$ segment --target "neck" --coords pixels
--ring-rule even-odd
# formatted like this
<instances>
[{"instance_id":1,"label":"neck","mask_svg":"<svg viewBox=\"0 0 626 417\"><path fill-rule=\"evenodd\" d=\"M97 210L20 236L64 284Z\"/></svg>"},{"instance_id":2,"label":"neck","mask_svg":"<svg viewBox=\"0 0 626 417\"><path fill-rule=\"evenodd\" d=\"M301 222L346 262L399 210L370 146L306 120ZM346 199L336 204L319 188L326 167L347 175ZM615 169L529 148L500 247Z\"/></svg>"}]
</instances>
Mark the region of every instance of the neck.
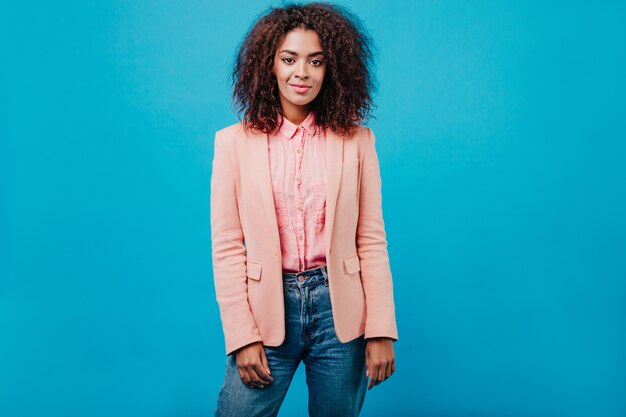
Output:
<instances>
[{"instance_id":1,"label":"neck","mask_svg":"<svg viewBox=\"0 0 626 417\"><path fill-rule=\"evenodd\" d=\"M291 122L298 125L304 121L308 115L310 111L308 108L302 107L300 108L283 108L282 115Z\"/></svg>"}]
</instances>

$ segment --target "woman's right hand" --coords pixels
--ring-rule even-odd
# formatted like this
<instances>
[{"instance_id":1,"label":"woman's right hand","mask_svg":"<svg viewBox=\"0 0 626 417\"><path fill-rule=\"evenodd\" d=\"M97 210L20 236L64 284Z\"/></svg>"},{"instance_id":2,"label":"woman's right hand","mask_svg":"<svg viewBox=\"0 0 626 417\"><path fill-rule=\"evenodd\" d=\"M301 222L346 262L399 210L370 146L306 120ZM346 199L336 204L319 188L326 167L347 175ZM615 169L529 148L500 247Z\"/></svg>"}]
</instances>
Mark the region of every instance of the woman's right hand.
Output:
<instances>
[{"instance_id":1,"label":"woman's right hand","mask_svg":"<svg viewBox=\"0 0 626 417\"><path fill-rule=\"evenodd\" d=\"M262 343L263 342L255 342L241 348L235 352L237 365L241 379L250 388L263 388L271 382L273 378L270 374L268 363Z\"/></svg>"}]
</instances>

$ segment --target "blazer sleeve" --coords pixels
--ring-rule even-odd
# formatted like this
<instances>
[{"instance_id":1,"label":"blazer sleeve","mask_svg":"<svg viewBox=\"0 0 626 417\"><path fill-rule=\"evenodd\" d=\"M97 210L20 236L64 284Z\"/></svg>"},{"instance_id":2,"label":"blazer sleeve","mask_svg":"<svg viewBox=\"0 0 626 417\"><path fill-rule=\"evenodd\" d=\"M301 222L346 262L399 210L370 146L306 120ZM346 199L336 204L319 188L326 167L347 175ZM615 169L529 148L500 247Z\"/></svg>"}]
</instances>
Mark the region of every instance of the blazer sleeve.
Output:
<instances>
[{"instance_id":1,"label":"blazer sleeve","mask_svg":"<svg viewBox=\"0 0 626 417\"><path fill-rule=\"evenodd\" d=\"M244 238L239 216L233 158L227 142L228 137L218 131L215 135L210 191L210 214L214 284L224 333L226 353L227 357L239 348L251 343L262 340L251 311L247 296L246 253L244 243Z\"/></svg>"},{"instance_id":2,"label":"blazer sleeve","mask_svg":"<svg viewBox=\"0 0 626 417\"><path fill-rule=\"evenodd\" d=\"M382 185L374 133L368 127L368 142L363 156L359 203L359 214L356 241L361 268L361 278L365 295L366 308L365 339L376 337L387 337L398 341L398 334L396 325L392 278L389 261L382 209Z\"/></svg>"}]
</instances>

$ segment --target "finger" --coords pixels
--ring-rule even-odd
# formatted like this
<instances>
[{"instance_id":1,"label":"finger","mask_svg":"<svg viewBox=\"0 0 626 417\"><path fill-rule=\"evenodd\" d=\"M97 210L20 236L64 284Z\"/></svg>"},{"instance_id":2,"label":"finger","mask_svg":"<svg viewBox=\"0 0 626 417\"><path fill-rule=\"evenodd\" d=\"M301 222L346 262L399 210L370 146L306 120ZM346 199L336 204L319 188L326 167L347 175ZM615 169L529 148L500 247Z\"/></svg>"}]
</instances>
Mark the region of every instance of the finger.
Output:
<instances>
[{"instance_id":1,"label":"finger","mask_svg":"<svg viewBox=\"0 0 626 417\"><path fill-rule=\"evenodd\" d=\"M391 370L392 362L390 361L385 368L385 379L388 379L391 375Z\"/></svg>"},{"instance_id":2,"label":"finger","mask_svg":"<svg viewBox=\"0 0 626 417\"><path fill-rule=\"evenodd\" d=\"M261 354L261 362L264 372L262 376L262 378L266 379L266 380L270 381L274 380L271 374L268 361L264 349Z\"/></svg>"},{"instance_id":3,"label":"finger","mask_svg":"<svg viewBox=\"0 0 626 417\"><path fill-rule=\"evenodd\" d=\"M372 388L375 384L376 386L378 371L378 367L376 366L372 366L374 367L370 368L370 378L368 386L368 390Z\"/></svg>"},{"instance_id":4,"label":"finger","mask_svg":"<svg viewBox=\"0 0 626 417\"><path fill-rule=\"evenodd\" d=\"M249 377L249 384L250 384L255 387L258 388L264 387L264 384L261 378L257 375L254 365L250 364L251 365L248 365L246 370Z\"/></svg>"},{"instance_id":5,"label":"finger","mask_svg":"<svg viewBox=\"0 0 626 417\"><path fill-rule=\"evenodd\" d=\"M378 372L376 384L377 385L384 381L385 377L385 367L386 366L382 365L378 367Z\"/></svg>"},{"instance_id":6,"label":"finger","mask_svg":"<svg viewBox=\"0 0 626 417\"><path fill-rule=\"evenodd\" d=\"M269 383L274 379L268 373L267 375L266 369L261 363L253 365L254 372L258 379L256 380L264 385L270 384Z\"/></svg>"},{"instance_id":7,"label":"finger","mask_svg":"<svg viewBox=\"0 0 626 417\"><path fill-rule=\"evenodd\" d=\"M251 383L250 377L245 368L241 368L240 370L240 374L242 374L242 380L243 382L248 388L253 389L254 387Z\"/></svg>"}]
</instances>

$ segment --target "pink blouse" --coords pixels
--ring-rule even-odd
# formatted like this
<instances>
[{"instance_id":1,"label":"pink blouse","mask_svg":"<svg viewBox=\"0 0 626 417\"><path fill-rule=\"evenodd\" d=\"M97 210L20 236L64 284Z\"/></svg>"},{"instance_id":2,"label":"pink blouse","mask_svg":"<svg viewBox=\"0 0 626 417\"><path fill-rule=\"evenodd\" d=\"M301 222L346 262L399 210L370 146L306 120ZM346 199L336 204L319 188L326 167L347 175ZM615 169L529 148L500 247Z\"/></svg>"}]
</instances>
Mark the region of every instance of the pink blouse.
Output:
<instances>
[{"instance_id":1,"label":"pink blouse","mask_svg":"<svg viewBox=\"0 0 626 417\"><path fill-rule=\"evenodd\" d=\"M287 119L279 116L279 122L283 122L278 132L269 135L269 154L271 178L281 245L283 272L297 272L322 266L326 263L324 229L325 225L326 187L326 134L315 122L314 112L310 112L302 124L296 125Z\"/></svg>"}]
</instances>

